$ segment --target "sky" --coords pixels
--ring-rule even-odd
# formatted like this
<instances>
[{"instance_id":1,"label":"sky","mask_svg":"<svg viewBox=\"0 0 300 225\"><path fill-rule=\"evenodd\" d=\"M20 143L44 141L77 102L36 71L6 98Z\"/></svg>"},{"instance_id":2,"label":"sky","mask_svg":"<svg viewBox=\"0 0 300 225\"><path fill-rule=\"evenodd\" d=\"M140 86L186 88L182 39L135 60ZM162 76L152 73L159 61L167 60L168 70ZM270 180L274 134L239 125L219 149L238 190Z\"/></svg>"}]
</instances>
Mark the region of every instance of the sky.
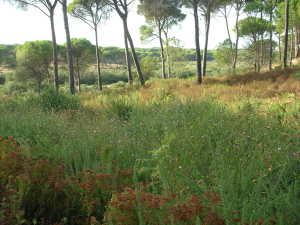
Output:
<instances>
[{"instance_id":1,"label":"sky","mask_svg":"<svg viewBox=\"0 0 300 225\"><path fill-rule=\"evenodd\" d=\"M42 40L51 40L50 22L48 17L44 15L38 10L30 7L26 10L23 10L7 3L0 2L0 44L22 44L27 41ZM122 22L121 21L117 14L113 14L110 19L100 26L99 42L101 46L113 46L124 47ZM175 37L181 41L184 48L194 48L194 21L190 10L185 10L187 17L180 25L173 28L170 33L170 37ZM143 16L137 14L135 6L130 9L128 21L130 31L136 47L158 47L159 45L158 41L154 41L147 44L140 42L139 27L145 24ZM215 15L212 21L208 48L212 49L216 48L218 44L227 38L227 34L226 30L225 21L220 15ZM93 30L83 22L73 17L69 16L69 21L71 36L73 38L86 38L95 44L94 35ZM57 41L60 44L65 43L65 37L62 10L59 5L55 13L55 22ZM201 46L204 46L204 24L202 19L200 29L201 35ZM232 30L234 24L234 15L233 14L229 21Z\"/></svg>"}]
</instances>

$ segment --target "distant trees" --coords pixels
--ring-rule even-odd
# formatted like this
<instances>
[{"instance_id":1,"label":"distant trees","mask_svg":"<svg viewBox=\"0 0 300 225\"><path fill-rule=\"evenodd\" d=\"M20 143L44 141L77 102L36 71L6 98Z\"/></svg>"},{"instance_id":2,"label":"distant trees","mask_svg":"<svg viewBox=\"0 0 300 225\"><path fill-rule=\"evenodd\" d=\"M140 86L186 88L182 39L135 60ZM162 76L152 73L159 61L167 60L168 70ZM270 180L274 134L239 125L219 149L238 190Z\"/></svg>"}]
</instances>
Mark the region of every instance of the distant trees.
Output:
<instances>
[{"instance_id":1,"label":"distant trees","mask_svg":"<svg viewBox=\"0 0 300 225\"><path fill-rule=\"evenodd\" d=\"M73 54L74 58L74 62L75 74L76 74L75 78L75 82L77 86L79 93L81 90L81 73L85 71L92 62L93 57L93 53L94 47L89 40L85 39L80 39L74 38L72 39L71 39Z\"/></svg>"},{"instance_id":2,"label":"distant trees","mask_svg":"<svg viewBox=\"0 0 300 225\"><path fill-rule=\"evenodd\" d=\"M159 40L161 50L162 78L167 79L165 61L166 63L166 56L164 46L164 41L162 36L164 32L167 39L167 33L168 29L172 26L177 24L185 18L185 16L179 8L179 1L169 0L140 0L140 4L138 6L138 12L143 15L144 15L147 23L148 24L143 26L140 28L141 38L143 41L155 38ZM169 40L164 40L167 42Z\"/></svg>"},{"instance_id":3,"label":"distant trees","mask_svg":"<svg viewBox=\"0 0 300 225\"><path fill-rule=\"evenodd\" d=\"M16 65L16 55L15 57L16 49L16 45L6 45L0 44L0 65L2 65L10 67L15 67Z\"/></svg>"},{"instance_id":4,"label":"distant trees","mask_svg":"<svg viewBox=\"0 0 300 225\"><path fill-rule=\"evenodd\" d=\"M50 63L54 75L50 77L52 70L45 70L50 81L54 83L55 89L59 90L58 79L58 61L62 51L56 43L56 38L54 22L54 12L60 2L62 7L66 38L66 44L63 50L67 55L70 93L75 94L77 85L80 91L80 77L90 60L90 49L94 47L97 65L98 89L102 91L101 62L118 64L115 68L122 68L126 64L129 84L133 83L131 63L135 63L137 73L140 84L144 86L146 77L153 76L157 66L161 66L161 78L167 78L171 76L173 66L172 61L188 59L196 61L197 81L201 85L206 74L207 62L209 58L208 45L210 39L209 34L211 26L211 16L220 11L224 18L228 37L217 48L214 55L218 63L229 65L233 72L235 72L238 60L238 53L239 39L243 37L249 40L248 52L254 56L246 59L253 59L254 70L259 72L264 65L272 69L274 50L277 44L274 40L274 30L278 34L280 59L284 67L288 67L288 60L292 65L292 59L300 55L300 0L138 0L74 0L69 6L66 0L11 0L10 2L17 3L24 8L31 6L37 9L50 19L52 42L52 59ZM117 47L109 47L103 48L99 47L99 25L103 20L108 19L110 14L114 10L121 19L123 24L123 35L125 50ZM187 50L176 44L176 37L171 37L169 31L176 25L183 21L185 17L181 7L192 9L194 20L194 29L195 49ZM153 48L148 51L141 48L135 48L128 26L128 17L131 6L137 6L137 12L146 18L146 24L140 27L140 36L142 41L147 42L157 38L159 42L159 48ZM71 39L67 12L86 23L95 32L95 46L85 39ZM13 49L6 46L0 45L0 64L16 64L13 59L8 57L13 53ZM203 24L204 43L202 53L200 47L200 28ZM235 10L234 30L230 30L229 18ZM26 67L21 66L19 58L18 69ZM243 12L246 18L240 19ZM155 70L150 71L150 67L154 68L155 63ZM160 56L160 63L156 60ZM236 34L234 39L232 31ZM154 63L150 63L152 59Z\"/></svg>"},{"instance_id":5,"label":"distant trees","mask_svg":"<svg viewBox=\"0 0 300 225\"><path fill-rule=\"evenodd\" d=\"M98 89L102 91L101 65L100 67L100 54L98 40L98 26L100 22L107 19L111 10L111 8L108 0L75 0L68 6L68 10L71 14L73 16L81 20L94 30L95 36L95 40L96 44L95 48L96 56L97 67L98 79Z\"/></svg>"},{"instance_id":6,"label":"distant trees","mask_svg":"<svg viewBox=\"0 0 300 225\"><path fill-rule=\"evenodd\" d=\"M239 28L238 26L241 12L244 6L246 1L244 0L220 0L219 3L219 10L224 17L225 21L228 38L231 51L231 56L230 54L231 61L230 63L232 66L233 73L235 73L238 56L238 48L240 35ZM229 21L228 21L232 8L234 8L235 12L235 23L234 28L236 32L236 37L235 42L233 39L230 32L229 25Z\"/></svg>"},{"instance_id":7,"label":"distant trees","mask_svg":"<svg viewBox=\"0 0 300 225\"><path fill-rule=\"evenodd\" d=\"M42 13L47 16L50 20L52 39L52 44L53 58L54 72L54 76L53 80L54 82L54 86L58 92L59 87L58 80L58 57L57 48L56 37L54 21L54 13L59 0L14 0L18 3L23 7L31 6L37 9Z\"/></svg>"},{"instance_id":8,"label":"distant trees","mask_svg":"<svg viewBox=\"0 0 300 225\"><path fill-rule=\"evenodd\" d=\"M226 39L223 43L219 44L214 55L214 57L218 64L225 65L232 65L233 61L234 50L235 46L232 43L230 39Z\"/></svg>"},{"instance_id":9,"label":"distant trees","mask_svg":"<svg viewBox=\"0 0 300 225\"><path fill-rule=\"evenodd\" d=\"M40 92L42 88L42 82L50 75L49 70L50 64L52 60L51 54L52 50L52 43L49 41L35 41L33 42L27 42L22 45L17 47L16 55L17 63L17 72L16 72L18 79L23 81L26 80L32 80L36 84L38 92Z\"/></svg>"},{"instance_id":10,"label":"distant trees","mask_svg":"<svg viewBox=\"0 0 300 225\"><path fill-rule=\"evenodd\" d=\"M263 37L265 33L271 29L270 23L267 21L263 19L251 16L248 17L239 21L238 28L239 26L239 33L241 37L248 37L251 42L251 46L250 44L251 49L254 53L255 58L254 63L254 65L255 71L259 72L261 67L261 53L264 39L259 37Z\"/></svg>"}]
</instances>

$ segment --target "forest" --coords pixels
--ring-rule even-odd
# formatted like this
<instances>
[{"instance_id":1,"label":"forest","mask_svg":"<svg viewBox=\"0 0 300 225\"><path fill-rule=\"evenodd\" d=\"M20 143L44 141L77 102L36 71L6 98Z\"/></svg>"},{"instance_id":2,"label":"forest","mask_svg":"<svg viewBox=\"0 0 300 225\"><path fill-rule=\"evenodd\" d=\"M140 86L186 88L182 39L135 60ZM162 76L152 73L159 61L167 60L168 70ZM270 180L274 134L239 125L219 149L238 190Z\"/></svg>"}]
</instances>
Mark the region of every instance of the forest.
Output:
<instances>
[{"instance_id":1,"label":"forest","mask_svg":"<svg viewBox=\"0 0 300 225\"><path fill-rule=\"evenodd\" d=\"M25 41L21 44L0 44L0 225L300 225L300 0L69 0L0 0L20 10L33 9L49 19L50 40ZM100 24L116 16L123 24L119 34L125 46L102 46L100 36L104 35ZM172 31L186 20L188 15L192 16L193 22L189 35L193 36L193 48L187 48ZM142 44L157 43L155 47L136 47L136 41L132 35L132 25L128 19L133 10L145 18L145 24L137 28ZM93 34L94 40L71 37L72 29L69 25L70 17L88 27ZM213 21L216 16L226 29L225 39L213 49L209 47L216 25ZM57 14L61 9L66 43L57 43Z\"/></svg>"}]
</instances>

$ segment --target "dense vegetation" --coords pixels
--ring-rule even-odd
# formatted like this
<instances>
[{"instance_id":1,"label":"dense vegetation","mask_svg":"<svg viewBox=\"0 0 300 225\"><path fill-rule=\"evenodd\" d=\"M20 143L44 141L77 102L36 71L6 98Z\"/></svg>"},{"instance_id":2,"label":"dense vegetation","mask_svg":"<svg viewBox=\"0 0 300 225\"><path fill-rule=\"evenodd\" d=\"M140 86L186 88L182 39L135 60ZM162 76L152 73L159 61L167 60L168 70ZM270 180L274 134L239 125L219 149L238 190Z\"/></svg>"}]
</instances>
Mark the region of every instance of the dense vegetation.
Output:
<instances>
[{"instance_id":1,"label":"dense vegetation","mask_svg":"<svg viewBox=\"0 0 300 225\"><path fill-rule=\"evenodd\" d=\"M198 86L191 81L173 79L166 81L153 81L147 85L147 89L126 89L122 88L107 90L102 93L88 92L75 97L49 90L40 95L30 95L15 97L2 97L0 107L1 159L1 207L0 212L2 224L37 224L194 224L297 224L299 220L299 178L300 172L299 149L300 145L299 132L299 69L260 74L250 74L228 77L208 79L202 87Z\"/></svg>"},{"instance_id":2,"label":"dense vegetation","mask_svg":"<svg viewBox=\"0 0 300 225\"><path fill-rule=\"evenodd\" d=\"M18 45L0 45L0 225L298 225L300 220L300 107L299 28L298 21L300 0L277 1L207 0L138 0L138 13L146 17L146 24L140 28L142 41L159 40L160 47L151 49L135 48L127 23L128 8L133 1L119 0L75 0L68 6L67 1L17 0L11 2L21 7L36 7L50 18L52 32L52 41L33 41ZM125 48L113 47L100 47L98 40L98 25L103 19L108 19L113 9L123 22ZM169 30L185 19L183 8L192 9L195 20L195 49L185 49L175 37L169 37ZM217 11L224 16L229 36L214 50L208 50L210 21ZM71 39L68 27L67 13L83 21L94 30L96 41L95 46L87 39ZM58 3L62 5L66 30L66 44L58 45L55 38L54 13ZM206 40L201 50L199 42L199 21L205 21ZM229 28L228 19L232 17L230 11L235 11L235 36ZM240 37L248 40L248 46L244 48L239 47Z\"/></svg>"}]
</instances>

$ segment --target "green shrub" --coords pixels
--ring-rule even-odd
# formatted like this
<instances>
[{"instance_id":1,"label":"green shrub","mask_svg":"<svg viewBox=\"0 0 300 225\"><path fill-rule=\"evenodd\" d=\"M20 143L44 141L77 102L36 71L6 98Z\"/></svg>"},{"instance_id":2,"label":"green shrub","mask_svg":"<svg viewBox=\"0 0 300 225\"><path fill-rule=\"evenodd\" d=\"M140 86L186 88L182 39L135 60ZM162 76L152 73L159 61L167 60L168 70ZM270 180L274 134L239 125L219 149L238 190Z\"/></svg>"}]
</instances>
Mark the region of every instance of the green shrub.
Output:
<instances>
[{"instance_id":1,"label":"green shrub","mask_svg":"<svg viewBox=\"0 0 300 225\"><path fill-rule=\"evenodd\" d=\"M5 83L6 80L5 77L1 72L0 74L0 85L6 84Z\"/></svg>"},{"instance_id":2,"label":"green shrub","mask_svg":"<svg viewBox=\"0 0 300 225\"><path fill-rule=\"evenodd\" d=\"M57 93L54 89L48 89L41 93L40 95L29 100L29 102L32 100L36 103L45 111L54 111L73 110L78 110L80 107L80 101L78 97L74 96L67 95L60 92Z\"/></svg>"},{"instance_id":3,"label":"green shrub","mask_svg":"<svg viewBox=\"0 0 300 225\"><path fill-rule=\"evenodd\" d=\"M127 82L121 81L117 81L119 82L110 85L111 88L125 88L127 86Z\"/></svg>"},{"instance_id":4,"label":"green shrub","mask_svg":"<svg viewBox=\"0 0 300 225\"><path fill-rule=\"evenodd\" d=\"M120 81L127 82L127 77L124 70L124 72L121 72L117 73L109 71L102 71L101 77L102 75L102 81L104 85L107 85L119 82ZM91 85L97 84L98 80L98 75L96 71L88 71L90 72L86 72L81 78L81 82L82 84Z\"/></svg>"},{"instance_id":5,"label":"green shrub","mask_svg":"<svg viewBox=\"0 0 300 225\"><path fill-rule=\"evenodd\" d=\"M7 82L6 85L5 89L5 93L9 95L17 95L22 94L28 91L28 87L25 85L21 83L17 82L9 81L11 82Z\"/></svg>"},{"instance_id":6,"label":"green shrub","mask_svg":"<svg viewBox=\"0 0 300 225\"><path fill-rule=\"evenodd\" d=\"M129 100L128 98L124 97L118 97L120 98L113 99L110 103L110 104L109 108L107 112L109 115L111 114L119 119L123 121L128 121L133 110L133 105Z\"/></svg>"}]
</instances>

